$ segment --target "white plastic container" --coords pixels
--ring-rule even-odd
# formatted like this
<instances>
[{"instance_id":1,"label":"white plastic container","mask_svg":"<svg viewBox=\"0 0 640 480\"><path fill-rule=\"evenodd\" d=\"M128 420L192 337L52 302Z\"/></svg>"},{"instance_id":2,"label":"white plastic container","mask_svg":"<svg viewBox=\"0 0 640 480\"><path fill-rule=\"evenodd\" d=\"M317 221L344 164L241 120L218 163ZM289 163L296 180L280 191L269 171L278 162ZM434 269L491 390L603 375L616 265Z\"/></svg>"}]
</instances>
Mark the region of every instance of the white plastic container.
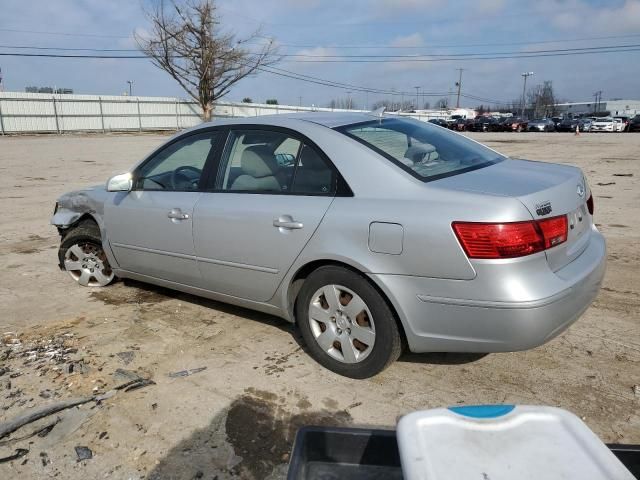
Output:
<instances>
[{"instance_id":1,"label":"white plastic container","mask_svg":"<svg viewBox=\"0 0 640 480\"><path fill-rule=\"evenodd\" d=\"M491 406L456 407L415 412L405 416L398 422L397 435L403 473L406 480L567 480L634 480L635 478L594 433L576 416L559 408L535 406L489 405Z\"/></svg>"}]
</instances>

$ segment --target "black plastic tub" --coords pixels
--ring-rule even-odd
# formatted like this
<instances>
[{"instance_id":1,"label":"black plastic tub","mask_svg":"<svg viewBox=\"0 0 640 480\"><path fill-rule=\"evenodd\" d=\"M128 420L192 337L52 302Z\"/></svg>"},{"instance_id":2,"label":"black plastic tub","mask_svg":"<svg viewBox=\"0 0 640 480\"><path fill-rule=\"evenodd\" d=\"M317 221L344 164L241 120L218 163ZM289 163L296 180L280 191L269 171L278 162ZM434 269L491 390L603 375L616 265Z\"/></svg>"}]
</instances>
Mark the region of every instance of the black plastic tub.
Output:
<instances>
[{"instance_id":1,"label":"black plastic tub","mask_svg":"<svg viewBox=\"0 0 640 480\"><path fill-rule=\"evenodd\" d=\"M401 480L403 477L395 431L360 428L314 427L303 427L297 433L291 457L287 480L330 480L335 479L366 480L376 480L380 479ZM636 478L640 480L640 445L624 445L610 444L607 445Z\"/></svg>"}]
</instances>

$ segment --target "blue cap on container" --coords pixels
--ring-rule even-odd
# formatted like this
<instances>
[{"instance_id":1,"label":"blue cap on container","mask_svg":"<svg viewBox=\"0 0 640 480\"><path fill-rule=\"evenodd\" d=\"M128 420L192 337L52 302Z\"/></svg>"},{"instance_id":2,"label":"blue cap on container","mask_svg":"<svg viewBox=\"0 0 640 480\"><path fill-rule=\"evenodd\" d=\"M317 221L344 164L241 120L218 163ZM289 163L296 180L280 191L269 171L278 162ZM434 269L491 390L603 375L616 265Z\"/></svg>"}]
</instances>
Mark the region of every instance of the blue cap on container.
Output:
<instances>
[{"instance_id":1,"label":"blue cap on container","mask_svg":"<svg viewBox=\"0 0 640 480\"><path fill-rule=\"evenodd\" d=\"M460 415L473 418L496 418L510 413L515 407L515 405L478 405L476 406L471 406L449 407L448 409L453 412Z\"/></svg>"}]
</instances>

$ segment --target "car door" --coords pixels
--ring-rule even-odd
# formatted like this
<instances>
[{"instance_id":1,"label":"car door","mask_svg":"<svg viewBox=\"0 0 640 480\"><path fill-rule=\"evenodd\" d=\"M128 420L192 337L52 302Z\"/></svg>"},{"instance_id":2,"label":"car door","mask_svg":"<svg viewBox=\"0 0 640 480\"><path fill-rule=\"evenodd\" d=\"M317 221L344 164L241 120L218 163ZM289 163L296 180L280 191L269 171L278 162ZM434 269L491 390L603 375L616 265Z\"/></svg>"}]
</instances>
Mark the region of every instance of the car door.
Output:
<instances>
[{"instance_id":1,"label":"car door","mask_svg":"<svg viewBox=\"0 0 640 480\"><path fill-rule=\"evenodd\" d=\"M243 128L231 129L212 191L203 193L194 210L194 241L198 264L207 289L220 293L255 301L268 301L273 295L284 276L320 224L335 195L338 175L326 157L314 146L294 132L278 129Z\"/></svg>"},{"instance_id":2,"label":"car door","mask_svg":"<svg viewBox=\"0 0 640 480\"><path fill-rule=\"evenodd\" d=\"M132 191L113 193L105 204L105 225L110 246L121 269L148 276L192 286L199 286L202 279L195 258L192 229L193 209L201 193L201 182L205 181L206 169L215 154L219 132L214 130L198 132L181 137L163 147L137 168L134 174L134 183Z\"/></svg>"}]
</instances>

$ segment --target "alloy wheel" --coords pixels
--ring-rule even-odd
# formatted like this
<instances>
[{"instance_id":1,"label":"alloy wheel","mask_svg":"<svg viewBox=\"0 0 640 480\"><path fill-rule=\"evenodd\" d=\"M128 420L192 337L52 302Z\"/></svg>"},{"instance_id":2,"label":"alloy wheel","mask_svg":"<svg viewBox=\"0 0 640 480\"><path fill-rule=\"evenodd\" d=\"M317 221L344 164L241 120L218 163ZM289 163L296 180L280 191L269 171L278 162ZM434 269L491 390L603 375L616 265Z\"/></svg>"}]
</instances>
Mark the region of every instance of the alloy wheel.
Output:
<instances>
[{"instance_id":1,"label":"alloy wheel","mask_svg":"<svg viewBox=\"0 0 640 480\"><path fill-rule=\"evenodd\" d=\"M361 297L351 290L341 285L325 285L314 293L310 300L308 319L313 336L320 347L333 358L344 363L358 363L367 358L373 349L375 342L375 327L374 320L369 309Z\"/></svg>"},{"instance_id":2,"label":"alloy wheel","mask_svg":"<svg viewBox=\"0 0 640 480\"><path fill-rule=\"evenodd\" d=\"M80 285L94 287L107 285L114 279L114 274L107 260L103 249L99 246L89 242L75 243L66 250L64 257L64 265L65 269L73 279L77 281Z\"/></svg>"}]
</instances>

